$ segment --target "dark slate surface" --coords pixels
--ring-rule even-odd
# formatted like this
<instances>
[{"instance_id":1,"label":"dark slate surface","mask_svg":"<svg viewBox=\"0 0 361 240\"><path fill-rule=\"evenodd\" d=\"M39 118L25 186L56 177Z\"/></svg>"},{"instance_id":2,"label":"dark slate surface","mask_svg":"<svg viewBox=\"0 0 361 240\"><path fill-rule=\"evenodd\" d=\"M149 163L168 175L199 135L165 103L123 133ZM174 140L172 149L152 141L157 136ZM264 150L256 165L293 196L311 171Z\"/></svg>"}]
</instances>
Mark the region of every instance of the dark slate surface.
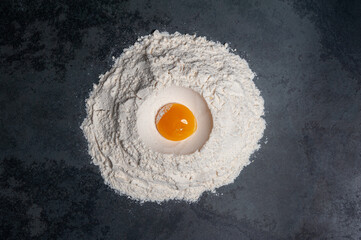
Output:
<instances>
[{"instance_id":1,"label":"dark slate surface","mask_svg":"<svg viewBox=\"0 0 361 240\"><path fill-rule=\"evenodd\" d=\"M0 6L0 239L274 239L361 239L361 6L360 1L203 1L140 1L124 2L99 0L19 1L1 0ZM218 189L219 196L207 192L194 204L172 201L161 204L149 203L141 204L116 194L103 184L98 168L92 165L86 150L86 142L79 127L85 115L84 102L93 84L98 81L98 75L108 70L112 63L112 56L117 56L139 36L151 33L155 29L203 35L213 40L229 43L242 57L246 58L258 76L255 81L265 100L267 127L261 150L252 157L254 162L243 170L235 183Z\"/></svg>"}]
</instances>

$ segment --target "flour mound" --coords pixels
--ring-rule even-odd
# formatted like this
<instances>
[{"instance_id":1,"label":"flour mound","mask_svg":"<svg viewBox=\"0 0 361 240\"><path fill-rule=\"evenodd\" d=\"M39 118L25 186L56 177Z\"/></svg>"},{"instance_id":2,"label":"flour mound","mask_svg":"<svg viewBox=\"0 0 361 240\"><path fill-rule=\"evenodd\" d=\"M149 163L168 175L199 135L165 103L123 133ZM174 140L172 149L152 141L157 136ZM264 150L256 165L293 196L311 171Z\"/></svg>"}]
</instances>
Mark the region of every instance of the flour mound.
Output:
<instances>
[{"instance_id":1,"label":"flour mound","mask_svg":"<svg viewBox=\"0 0 361 240\"><path fill-rule=\"evenodd\" d=\"M173 34L155 31L153 34L139 38L134 45L124 50L123 54L115 60L113 67L105 74L100 76L100 82L94 88L86 102L87 115L81 127L89 144L89 152L94 164L98 165L106 184L121 194L125 194L138 201L162 201L173 199L196 201L204 191L214 191L216 188L233 182L243 168L250 163L250 155L259 148L259 141L262 137L265 128L264 113L264 101L253 81L254 75L245 60L229 51L228 46L209 41L204 37L198 37L191 35L183 35L177 32ZM139 137L136 126L136 117L137 109L148 96L167 87L176 85L190 88L202 95L206 101L213 117L213 128L209 138L201 150L189 155L174 155L155 152L146 146Z\"/></svg>"}]
</instances>

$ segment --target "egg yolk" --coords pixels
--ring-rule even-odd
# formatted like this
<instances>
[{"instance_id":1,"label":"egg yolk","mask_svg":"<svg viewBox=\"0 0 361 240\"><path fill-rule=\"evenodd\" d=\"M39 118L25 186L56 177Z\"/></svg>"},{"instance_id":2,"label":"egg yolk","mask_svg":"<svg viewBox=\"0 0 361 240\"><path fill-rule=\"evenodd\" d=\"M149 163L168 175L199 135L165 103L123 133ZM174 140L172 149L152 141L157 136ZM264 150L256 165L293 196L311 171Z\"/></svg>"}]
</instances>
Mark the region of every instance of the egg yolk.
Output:
<instances>
[{"instance_id":1,"label":"egg yolk","mask_svg":"<svg viewBox=\"0 0 361 240\"><path fill-rule=\"evenodd\" d=\"M197 122L192 112L185 106L181 104L175 103L169 103L160 108L156 116L156 120L155 121L158 132L165 138L172 141L180 141L185 139L192 135L196 131L197 127Z\"/></svg>"}]
</instances>

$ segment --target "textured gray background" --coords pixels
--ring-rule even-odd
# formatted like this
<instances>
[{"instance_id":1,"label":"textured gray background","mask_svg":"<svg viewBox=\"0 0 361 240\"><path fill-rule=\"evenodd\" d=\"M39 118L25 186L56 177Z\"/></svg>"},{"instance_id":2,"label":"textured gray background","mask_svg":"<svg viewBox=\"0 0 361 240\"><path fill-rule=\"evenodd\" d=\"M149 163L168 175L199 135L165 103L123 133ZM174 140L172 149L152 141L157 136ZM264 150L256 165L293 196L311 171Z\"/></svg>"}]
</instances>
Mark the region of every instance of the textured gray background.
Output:
<instances>
[{"instance_id":1,"label":"textured gray background","mask_svg":"<svg viewBox=\"0 0 361 240\"><path fill-rule=\"evenodd\" d=\"M127 2L90 0L84 1L63 0L55 1L13 1L1 0L0 6L0 239L274 239L361 239L361 6L360 1L235 1L135 1ZM98 75L108 70L112 64L112 56L119 56L124 48L134 43L138 36L149 34L155 29L202 35L212 40L230 43L258 75L255 82L265 100L267 127L261 150L252 156L253 163L244 169L234 183L218 189L218 195L206 193L194 204L172 201L161 204L149 203L141 204L116 194L103 184L98 168L90 164L91 160L86 151L87 145L79 127L85 116L84 102L93 84L98 81Z\"/></svg>"}]
</instances>

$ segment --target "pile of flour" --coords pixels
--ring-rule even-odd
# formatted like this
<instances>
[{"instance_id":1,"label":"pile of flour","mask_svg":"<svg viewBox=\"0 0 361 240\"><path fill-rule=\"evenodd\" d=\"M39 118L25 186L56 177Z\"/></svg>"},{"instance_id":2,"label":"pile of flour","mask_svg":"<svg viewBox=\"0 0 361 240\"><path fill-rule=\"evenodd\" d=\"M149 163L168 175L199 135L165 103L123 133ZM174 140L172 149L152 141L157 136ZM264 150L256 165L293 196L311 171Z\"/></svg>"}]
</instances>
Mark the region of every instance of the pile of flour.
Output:
<instances>
[{"instance_id":1,"label":"pile of flour","mask_svg":"<svg viewBox=\"0 0 361 240\"><path fill-rule=\"evenodd\" d=\"M171 34L155 31L153 34L139 38L134 45L124 50L123 54L115 60L113 67L105 74L100 76L100 82L94 88L86 102L87 116L81 127L89 144L89 151L94 164L98 165L106 184L121 194L125 194L140 201L162 201L172 199L196 201L204 191L212 191L219 187L233 182L240 172L249 162L250 155L259 148L259 141L262 137L265 128L264 113L264 102L259 91L252 80L255 76L244 59L232 53L227 45L209 41L204 37L199 37L177 33ZM144 100L152 93L173 85L191 88L201 94L206 101L213 117L213 128L209 139L201 150L189 155L173 155L154 152L144 144L137 134L136 117L137 110Z\"/></svg>"}]
</instances>

